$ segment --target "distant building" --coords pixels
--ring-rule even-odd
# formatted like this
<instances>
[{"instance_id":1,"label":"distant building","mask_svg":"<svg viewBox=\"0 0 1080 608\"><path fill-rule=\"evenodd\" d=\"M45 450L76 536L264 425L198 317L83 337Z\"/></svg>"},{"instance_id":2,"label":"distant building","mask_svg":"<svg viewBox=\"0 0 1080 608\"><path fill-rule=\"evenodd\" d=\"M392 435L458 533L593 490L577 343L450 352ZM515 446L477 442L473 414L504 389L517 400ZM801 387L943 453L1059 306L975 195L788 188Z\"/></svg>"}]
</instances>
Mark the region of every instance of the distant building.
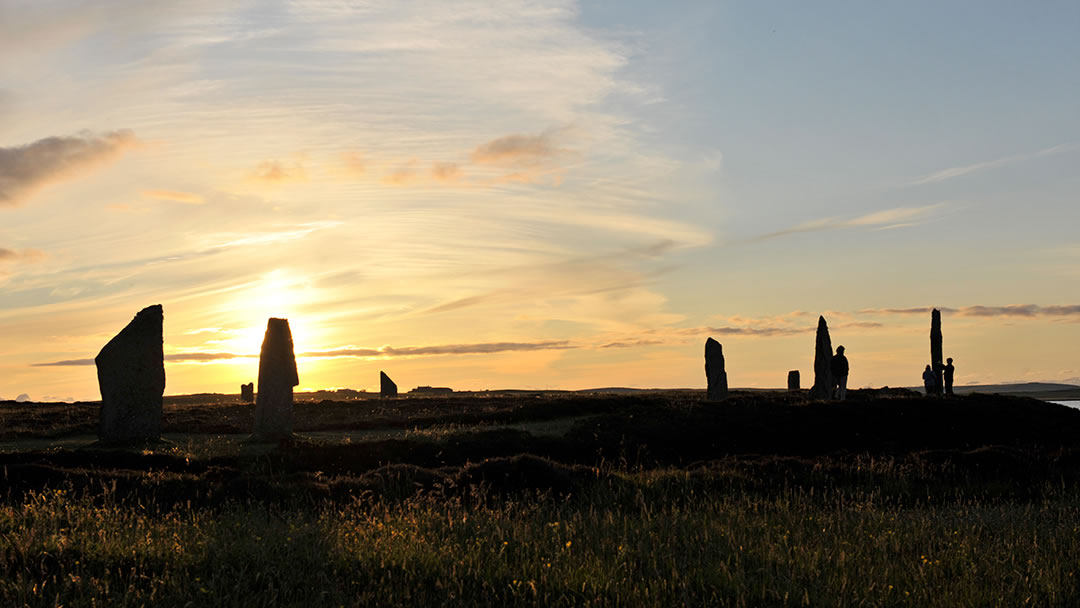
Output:
<instances>
[{"instance_id":1,"label":"distant building","mask_svg":"<svg viewBox=\"0 0 1080 608\"><path fill-rule=\"evenodd\" d=\"M448 394L453 393L453 389L446 387L419 386L408 392L411 394Z\"/></svg>"}]
</instances>

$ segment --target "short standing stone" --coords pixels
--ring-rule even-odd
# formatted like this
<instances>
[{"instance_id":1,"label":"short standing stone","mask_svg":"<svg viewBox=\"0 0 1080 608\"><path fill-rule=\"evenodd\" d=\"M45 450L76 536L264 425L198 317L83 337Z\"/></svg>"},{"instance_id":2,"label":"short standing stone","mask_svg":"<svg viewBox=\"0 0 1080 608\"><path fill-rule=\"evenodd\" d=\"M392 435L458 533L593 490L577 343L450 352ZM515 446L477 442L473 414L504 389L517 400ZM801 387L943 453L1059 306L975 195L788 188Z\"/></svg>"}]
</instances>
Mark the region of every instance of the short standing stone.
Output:
<instances>
[{"instance_id":1,"label":"short standing stone","mask_svg":"<svg viewBox=\"0 0 1080 608\"><path fill-rule=\"evenodd\" d=\"M816 336L814 367L814 384L810 391L811 398L826 399L831 398L833 390L833 379L831 369L831 362L833 354L827 323L823 316L820 316Z\"/></svg>"},{"instance_id":2,"label":"short standing stone","mask_svg":"<svg viewBox=\"0 0 1080 608\"><path fill-rule=\"evenodd\" d=\"M293 387L299 384L298 375L291 332L287 319L269 318L260 356L254 432L258 435L269 436L285 436L291 434L293 429Z\"/></svg>"},{"instance_id":3,"label":"short standing stone","mask_svg":"<svg viewBox=\"0 0 1080 608\"><path fill-rule=\"evenodd\" d=\"M124 329L105 345L95 359L102 401L98 434L100 439L107 442L127 442L159 439L162 422L162 397L166 382L163 354L163 307L155 304L140 311Z\"/></svg>"},{"instance_id":4,"label":"short standing stone","mask_svg":"<svg viewBox=\"0 0 1080 608\"><path fill-rule=\"evenodd\" d=\"M241 400L246 403L253 403L255 399L254 387L254 383L241 384Z\"/></svg>"},{"instance_id":5,"label":"short standing stone","mask_svg":"<svg viewBox=\"0 0 1080 608\"><path fill-rule=\"evenodd\" d=\"M394 398L398 396L398 387L385 372L380 371L380 394L382 398Z\"/></svg>"},{"instance_id":6,"label":"short standing stone","mask_svg":"<svg viewBox=\"0 0 1080 608\"><path fill-rule=\"evenodd\" d=\"M719 400L727 397L728 387L722 345L710 336L705 343L705 368L707 379L707 397L711 400Z\"/></svg>"},{"instance_id":7,"label":"short standing stone","mask_svg":"<svg viewBox=\"0 0 1080 608\"><path fill-rule=\"evenodd\" d=\"M800 390L800 374L799 370L793 370L788 372L787 382L787 386L788 390Z\"/></svg>"}]
</instances>

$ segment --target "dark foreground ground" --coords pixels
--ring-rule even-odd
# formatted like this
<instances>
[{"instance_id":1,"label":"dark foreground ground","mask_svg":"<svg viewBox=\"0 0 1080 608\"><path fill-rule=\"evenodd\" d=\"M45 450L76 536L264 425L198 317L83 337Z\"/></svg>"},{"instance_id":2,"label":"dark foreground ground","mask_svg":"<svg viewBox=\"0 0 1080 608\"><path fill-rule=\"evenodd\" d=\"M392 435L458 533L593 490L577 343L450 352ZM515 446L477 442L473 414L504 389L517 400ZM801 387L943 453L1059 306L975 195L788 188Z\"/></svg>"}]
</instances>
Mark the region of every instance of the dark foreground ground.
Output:
<instances>
[{"instance_id":1,"label":"dark foreground ground","mask_svg":"<svg viewBox=\"0 0 1080 608\"><path fill-rule=\"evenodd\" d=\"M809 402L804 393L737 393L713 404L690 392L623 395L528 395L299 403L295 438L272 444L251 441L252 405L181 401L165 406L165 442L135 449L111 448L94 443L97 405L0 404L0 605L306 605L934 605L1080 605L1080 411L1024 398L975 394L944 400L885 390L851 392L849 402Z\"/></svg>"}]
</instances>

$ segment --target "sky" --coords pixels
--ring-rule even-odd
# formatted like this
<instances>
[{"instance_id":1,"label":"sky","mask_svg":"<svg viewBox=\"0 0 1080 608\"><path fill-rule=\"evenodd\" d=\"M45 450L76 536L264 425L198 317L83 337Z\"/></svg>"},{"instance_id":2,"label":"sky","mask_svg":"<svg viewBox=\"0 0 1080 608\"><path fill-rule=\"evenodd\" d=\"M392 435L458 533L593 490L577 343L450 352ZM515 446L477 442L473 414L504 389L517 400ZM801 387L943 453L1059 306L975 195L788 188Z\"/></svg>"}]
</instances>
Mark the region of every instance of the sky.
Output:
<instances>
[{"instance_id":1,"label":"sky","mask_svg":"<svg viewBox=\"0 0 1080 608\"><path fill-rule=\"evenodd\" d=\"M232 392L257 376L259 347L269 316L290 319L302 390L345 387L377 391L382 369L404 390L423 384L463 389L703 388L705 338L721 341L732 387L783 387L790 369L812 382L814 331L820 314L851 361L850 387L917 386L929 357L930 307L942 308L945 355L955 358L957 384L1033 381L1080 382L1080 21L1076 2L752 2L280 0L0 1L0 399L93 400L99 396L93 357L142 307L163 304L167 393Z\"/></svg>"}]
</instances>

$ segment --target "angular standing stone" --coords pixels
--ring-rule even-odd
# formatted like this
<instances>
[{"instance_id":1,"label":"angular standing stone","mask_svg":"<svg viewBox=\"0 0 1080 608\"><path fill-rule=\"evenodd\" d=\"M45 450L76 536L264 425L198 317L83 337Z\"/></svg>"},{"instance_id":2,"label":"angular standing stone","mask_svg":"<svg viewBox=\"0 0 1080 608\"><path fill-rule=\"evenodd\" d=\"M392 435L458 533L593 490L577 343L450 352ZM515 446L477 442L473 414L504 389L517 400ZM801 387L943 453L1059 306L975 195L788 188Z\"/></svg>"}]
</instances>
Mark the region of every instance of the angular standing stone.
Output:
<instances>
[{"instance_id":1,"label":"angular standing stone","mask_svg":"<svg viewBox=\"0 0 1080 608\"><path fill-rule=\"evenodd\" d=\"M398 396L398 387L385 372L380 371L380 394L382 398L393 398Z\"/></svg>"},{"instance_id":2,"label":"angular standing stone","mask_svg":"<svg viewBox=\"0 0 1080 608\"><path fill-rule=\"evenodd\" d=\"M241 400L246 403L253 403L255 400L254 383L241 384Z\"/></svg>"},{"instance_id":3,"label":"angular standing stone","mask_svg":"<svg viewBox=\"0 0 1080 608\"><path fill-rule=\"evenodd\" d=\"M831 369L831 362L833 354L827 323L823 316L820 316L816 334L816 340L814 366L814 383L810 391L810 398L827 399L832 398L833 386L833 379Z\"/></svg>"},{"instance_id":4,"label":"angular standing stone","mask_svg":"<svg viewBox=\"0 0 1080 608\"><path fill-rule=\"evenodd\" d=\"M140 311L128 325L105 345L95 359L102 402L98 434L100 439L107 442L127 442L159 439L162 421L162 397L166 381L163 359L163 307L155 304Z\"/></svg>"},{"instance_id":5,"label":"angular standing stone","mask_svg":"<svg viewBox=\"0 0 1080 608\"><path fill-rule=\"evenodd\" d=\"M941 312L936 308L932 310L932 315L930 335L930 345L932 369L935 375L936 393L940 393L943 385L943 370L944 366L943 357L943 338L941 324Z\"/></svg>"},{"instance_id":6,"label":"angular standing stone","mask_svg":"<svg viewBox=\"0 0 1080 608\"><path fill-rule=\"evenodd\" d=\"M254 431L256 435L271 436L283 436L291 434L293 429L293 387L299 384L298 375L291 332L287 319L269 318L260 356Z\"/></svg>"},{"instance_id":7,"label":"angular standing stone","mask_svg":"<svg viewBox=\"0 0 1080 608\"><path fill-rule=\"evenodd\" d=\"M800 374L799 370L793 370L788 372L787 382L787 386L788 390L800 390Z\"/></svg>"},{"instance_id":8,"label":"angular standing stone","mask_svg":"<svg viewBox=\"0 0 1080 608\"><path fill-rule=\"evenodd\" d=\"M707 399L712 400L727 398L728 388L725 366L725 361L722 350L722 345L710 336L705 343L705 368L707 379Z\"/></svg>"}]
</instances>

